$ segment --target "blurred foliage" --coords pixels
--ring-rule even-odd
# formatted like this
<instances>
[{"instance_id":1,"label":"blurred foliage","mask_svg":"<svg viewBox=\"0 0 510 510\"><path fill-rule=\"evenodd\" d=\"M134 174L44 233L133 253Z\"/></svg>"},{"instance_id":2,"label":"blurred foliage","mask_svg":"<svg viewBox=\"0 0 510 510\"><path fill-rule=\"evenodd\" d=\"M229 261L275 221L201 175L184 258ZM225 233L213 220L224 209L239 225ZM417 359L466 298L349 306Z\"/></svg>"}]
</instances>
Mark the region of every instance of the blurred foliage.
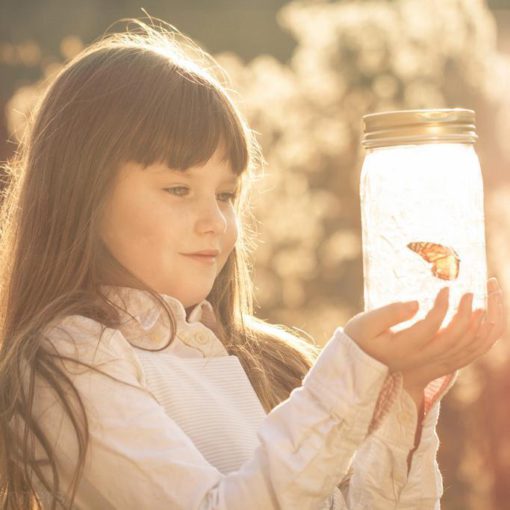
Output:
<instances>
[{"instance_id":1,"label":"blurred foliage","mask_svg":"<svg viewBox=\"0 0 510 510\"><path fill-rule=\"evenodd\" d=\"M157 0L145 0L142 5L138 0L31 0L0 0L0 160L5 159L15 150L15 143L7 143L6 119L2 117L6 103L16 90L32 83L48 73L52 67L59 66L62 57L67 59L75 43L86 45L102 35L113 23L116 30L122 30L124 23L116 23L120 18L145 16L144 9L152 16L166 20L194 39L207 51L216 52L234 48L237 54L244 58L252 58L256 55L267 52L283 60L290 56L294 44L290 35L279 29L276 22L275 13L285 0Z\"/></svg>"},{"instance_id":2,"label":"blurred foliage","mask_svg":"<svg viewBox=\"0 0 510 510\"><path fill-rule=\"evenodd\" d=\"M58 53L60 40L69 35L77 35L87 43L99 36L110 24L121 18L144 15L143 8L151 15L168 21L187 33L208 50L215 52L235 46L237 53L246 58L250 58L264 52L269 52L282 58L289 57L292 41L289 35L278 29L274 14L284 4L286 0L146 0L142 2L135 0L1 0L0 5L0 40L17 44L26 40L31 40L40 45L48 58Z\"/></svg>"},{"instance_id":3,"label":"blurred foliage","mask_svg":"<svg viewBox=\"0 0 510 510\"><path fill-rule=\"evenodd\" d=\"M489 7L493 9L509 9L510 7L510 0L489 0L488 3Z\"/></svg>"},{"instance_id":4,"label":"blurred foliage","mask_svg":"<svg viewBox=\"0 0 510 510\"><path fill-rule=\"evenodd\" d=\"M255 209L262 243L256 253L255 278L262 312L272 321L296 325L325 342L332 329L362 308L362 280L359 177L363 154L360 144L361 118L366 113L397 109L463 107L475 109L480 140L476 147L484 170L489 274L498 276L506 291L510 293L510 268L504 266L510 251L510 188L507 170L510 159L510 147L505 139L510 127L510 103L505 89L510 81L510 57L497 53L495 20L482 0L398 0L392 1L292 2L279 11L279 22L297 39L297 47L288 66L264 55L246 65L234 54L217 55L219 60L230 72L242 106L260 137L266 159L266 189L257 194ZM482 360L464 371L452 393L445 399L440 427L442 445L439 459L445 482L444 509L503 509L510 499L510 405L506 405L510 383L510 348L503 340Z\"/></svg>"},{"instance_id":5,"label":"blurred foliage","mask_svg":"<svg viewBox=\"0 0 510 510\"><path fill-rule=\"evenodd\" d=\"M510 81L510 56L497 53L495 20L483 0L375 0L330 2L322 1L290 2L278 12L277 21L296 41L296 47L288 64L265 54L247 62L235 52L217 53L216 58L230 73L232 93L259 137L268 167L254 197L253 210L258 221L259 243L255 252L254 271L259 317L297 327L311 333L321 344L327 340L333 329L363 308L359 181L363 152L360 143L362 115L377 111L414 108L466 107L476 110L479 141L476 146L484 173L489 274L496 275L509 295L510 291L510 265L505 265L510 251L510 180L507 170L510 159L510 146L505 139L510 127L510 101L505 89ZM439 460L446 490L442 505L445 510L502 510L510 499L510 407L507 402L510 389L510 349L507 337L479 362L464 370L457 384L444 401L439 431L442 443ZM45 58L36 43L0 45L0 63L22 59L23 65L38 67L44 78L16 88L5 109L12 141L19 136L30 108L48 78L62 66L62 58L69 58L82 48L82 39L70 34L60 41L58 58ZM119 17L138 14L122 12Z\"/></svg>"}]
</instances>

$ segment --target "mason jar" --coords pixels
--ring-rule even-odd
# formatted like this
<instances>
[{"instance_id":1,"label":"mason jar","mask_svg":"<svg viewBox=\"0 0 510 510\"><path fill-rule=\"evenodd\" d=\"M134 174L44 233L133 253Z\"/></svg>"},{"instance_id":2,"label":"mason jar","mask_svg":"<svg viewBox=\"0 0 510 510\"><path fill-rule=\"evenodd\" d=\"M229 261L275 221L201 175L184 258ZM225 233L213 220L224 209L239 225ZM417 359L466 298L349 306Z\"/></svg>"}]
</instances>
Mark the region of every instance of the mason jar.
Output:
<instances>
[{"instance_id":1,"label":"mason jar","mask_svg":"<svg viewBox=\"0 0 510 510\"><path fill-rule=\"evenodd\" d=\"M473 308L486 308L486 287L487 273L482 172L474 146L477 136L475 130L475 115L472 110L452 109L395 111L364 115L364 134L362 143L366 150L360 180L365 311L393 302L417 300L421 307L413 318L391 329L398 330L409 326L426 315L432 306L439 290L446 286L450 287L450 306L442 325L446 326L452 318L463 294L470 291L474 294Z\"/></svg>"}]
</instances>

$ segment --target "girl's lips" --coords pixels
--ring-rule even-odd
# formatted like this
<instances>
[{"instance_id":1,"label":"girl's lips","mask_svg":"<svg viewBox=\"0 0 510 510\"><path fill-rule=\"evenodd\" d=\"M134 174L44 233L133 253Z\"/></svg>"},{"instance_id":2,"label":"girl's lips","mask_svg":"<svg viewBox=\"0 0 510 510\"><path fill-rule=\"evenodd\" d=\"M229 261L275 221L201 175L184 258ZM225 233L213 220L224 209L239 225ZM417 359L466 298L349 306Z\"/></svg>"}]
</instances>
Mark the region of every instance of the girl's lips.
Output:
<instances>
[{"instance_id":1,"label":"girl's lips","mask_svg":"<svg viewBox=\"0 0 510 510\"><path fill-rule=\"evenodd\" d=\"M185 256L200 262L204 263L211 264L215 262L217 257L215 256L202 255L190 254L185 254Z\"/></svg>"}]
</instances>

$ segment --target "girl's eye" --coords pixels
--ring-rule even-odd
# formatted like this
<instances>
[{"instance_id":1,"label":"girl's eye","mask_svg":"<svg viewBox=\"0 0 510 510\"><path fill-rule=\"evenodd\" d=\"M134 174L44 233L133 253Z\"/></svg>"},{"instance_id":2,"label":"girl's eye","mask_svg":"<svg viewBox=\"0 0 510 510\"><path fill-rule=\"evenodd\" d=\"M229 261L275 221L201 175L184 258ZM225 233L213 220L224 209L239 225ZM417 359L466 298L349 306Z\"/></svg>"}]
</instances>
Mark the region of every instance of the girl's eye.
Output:
<instances>
[{"instance_id":1,"label":"girl's eye","mask_svg":"<svg viewBox=\"0 0 510 510\"><path fill-rule=\"evenodd\" d=\"M166 188L164 190L174 195L182 197L189 191L187 187L178 186L180 187ZM234 201L237 196L237 192L225 192L218 195L220 201L225 202Z\"/></svg>"},{"instance_id":2,"label":"girl's eye","mask_svg":"<svg viewBox=\"0 0 510 510\"><path fill-rule=\"evenodd\" d=\"M172 188L165 188L165 191L167 191L178 196L183 196L183 193L180 192L184 190L184 192L188 191L188 189L184 187L174 187Z\"/></svg>"},{"instance_id":3,"label":"girl's eye","mask_svg":"<svg viewBox=\"0 0 510 510\"><path fill-rule=\"evenodd\" d=\"M227 202L229 201L233 201L232 202L236 199L237 195L237 193L235 192L228 193L221 193L220 196L222 196L227 197L221 200Z\"/></svg>"}]
</instances>

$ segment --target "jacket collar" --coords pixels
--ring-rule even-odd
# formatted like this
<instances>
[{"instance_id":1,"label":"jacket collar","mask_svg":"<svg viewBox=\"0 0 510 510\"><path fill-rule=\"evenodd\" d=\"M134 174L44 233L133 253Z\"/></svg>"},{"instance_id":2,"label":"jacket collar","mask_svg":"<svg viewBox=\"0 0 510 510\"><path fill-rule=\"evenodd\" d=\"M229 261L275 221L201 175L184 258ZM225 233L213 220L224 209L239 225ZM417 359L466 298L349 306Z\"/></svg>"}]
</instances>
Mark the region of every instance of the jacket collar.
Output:
<instances>
[{"instance_id":1,"label":"jacket collar","mask_svg":"<svg viewBox=\"0 0 510 510\"><path fill-rule=\"evenodd\" d=\"M144 290L130 287L107 285L101 285L101 292L113 303L117 306L121 315L121 325L119 329L123 334L135 347L139 346L145 349L159 349L168 343L171 325L166 313L160 304L150 293ZM188 316L182 302L172 296L161 293L159 295L171 309L176 322L176 339L162 352L170 352L185 357L196 357L199 350L203 357L229 355L217 335L218 331L216 318L214 310L210 302L204 299L193 307Z\"/></svg>"}]
</instances>

